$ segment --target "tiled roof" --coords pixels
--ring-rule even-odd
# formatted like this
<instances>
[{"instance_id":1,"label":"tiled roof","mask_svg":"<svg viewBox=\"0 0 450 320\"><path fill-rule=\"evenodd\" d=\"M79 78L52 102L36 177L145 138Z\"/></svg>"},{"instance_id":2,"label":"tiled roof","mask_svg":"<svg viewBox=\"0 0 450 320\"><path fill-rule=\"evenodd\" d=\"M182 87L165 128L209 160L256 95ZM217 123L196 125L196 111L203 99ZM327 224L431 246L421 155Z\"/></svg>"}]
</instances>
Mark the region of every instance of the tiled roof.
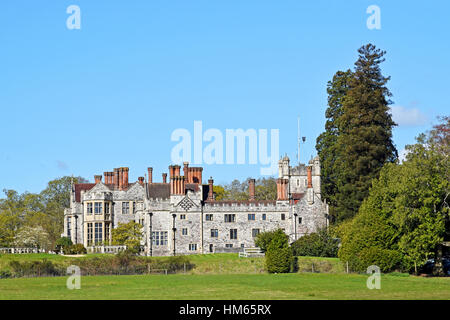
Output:
<instances>
[{"instance_id":1,"label":"tiled roof","mask_svg":"<svg viewBox=\"0 0 450 320\"><path fill-rule=\"evenodd\" d=\"M75 193L75 200L76 202L80 202L81 200L81 192L82 190L86 191L89 190L95 186L95 183L85 183L81 184L76 184L74 185Z\"/></svg>"},{"instance_id":2,"label":"tiled roof","mask_svg":"<svg viewBox=\"0 0 450 320\"><path fill-rule=\"evenodd\" d=\"M159 198L166 199L170 197L170 184L166 183L167 184L161 183L153 183L148 185L148 197L151 198Z\"/></svg>"}]
</instances>

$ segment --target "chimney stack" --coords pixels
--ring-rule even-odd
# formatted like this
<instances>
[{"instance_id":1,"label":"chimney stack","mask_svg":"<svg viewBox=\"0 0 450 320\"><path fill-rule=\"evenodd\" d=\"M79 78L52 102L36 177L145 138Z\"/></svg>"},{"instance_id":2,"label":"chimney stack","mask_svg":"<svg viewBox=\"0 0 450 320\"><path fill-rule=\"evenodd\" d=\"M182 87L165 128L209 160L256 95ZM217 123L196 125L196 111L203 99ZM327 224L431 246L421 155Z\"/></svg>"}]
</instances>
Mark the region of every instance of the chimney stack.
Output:
<instances>
[{"instance_id":1,"label":"chimney stack","mask_svg":"<svg viewBox=\"0 0 450 320\"><path fill-rule=\"evenodd\" d=\"M102 175L96 175L94 176L95 184L101 183L102 179Z\"/></svg>"},{"instance_id":2,"label":"chimney stack","mask_svg":"<svg viewBox=\"0 0 450 320\"><path fill-rule=\"evenodd\" d=\"M152 167L148 167L148 183L150 184L154 183L152 181L152 173L153 169Z\"/></svg>"},{"instance_id":3,"label":"chimney stack","mask_svg":"<svg viewBox=\"0 0 450 320\"><path fill-rule=\"evenodd\" d=\"M139 184L144 185L144 177L138 177L138 180Z\"/></svg>"},{"instance_id":4,"label":"chimney stack","mask_svg":"<svg viewBox=\"0 0 450 320\"><path fill-rule=\"evenodd\" d=\"M288 200L287 189L287 185L289 181L288 179L278 178L277 181L277 200L282 201Z\"/></svg>"},{"instance_id":5,"label":"chimney stack","mask_svg":"<svg viewBox=\"0 0 450 320\"><path fill-rule=\"evenodd\" d=\"M308 166L306 167L307 171L307 188L311 188L313 187L312 184L312 166Z\"/></svg>"},{"instance_id":6,"label":"chimney stack","mask_svg":"<svg viewBox=\"0 0 450 320\"><path fill-rule=\"evenodd\" d=\"M129 180L129 175L128 177L129 172L129 168L128 167L124 167L123 170L123 178L122 189L124 189L128 188Z\"/></svg>"},{"instance_id":7,"label":"chimney stack","mask_svg":"<svg viewBox=\"0 0 450 320\"><path fill-rule=\"evenodd\" d=\"M210 179L208 181L209 188L208 192L208 196L207 200L212 201L214 200L213 185L214 180L213 180L211 176Z\"/></svg>"},{"instance_id":8,"label":"chimney stack","mask_svg":"<svg viewBox=\"0 0 450 320\"><path fill-rule=\"evenodd\" d=\"M191 181L189 171L190 171L189 164L188 162L183 162L183 170L184 176L186 179L186 183L191 183Z\"/></svg>"},{"instance_id":9,"label":"chimney stack","mask_svg":"<svg viewBox=\"0 0 450 320\"><path fill-rule=\"evenodd\" d=\"M120 181L120 168L114 168L114 185L116 189L119 189Z\"/></svg>"},{"instance_id":10,"label":"chimney stack","mask_svg":"<svg viewBox=\"0 0 450 320\"><path fill-rule=\"evenodd\" d=\"M109 184L109 172L104 172L105 184Z\"/></svg>"},{"instance_id":11,"label":"chimney stack","mask_svg":"<svg viewBox=\"0 0 450 320\"><path fill-rule=\"evenodd\" d=\"M255 201L255 179L249 179L249 200L251 201Z\"/></svg>"},{"instance_id":12,"label":"chimney stack","mask_svg":"<svg viewBox=\"0 0 450 320\"><path fill-rule=\"evenodd\" d=\"M162 177L163 183L167 183L167 173L162 173Z\"/></svg>"}]
</instances>

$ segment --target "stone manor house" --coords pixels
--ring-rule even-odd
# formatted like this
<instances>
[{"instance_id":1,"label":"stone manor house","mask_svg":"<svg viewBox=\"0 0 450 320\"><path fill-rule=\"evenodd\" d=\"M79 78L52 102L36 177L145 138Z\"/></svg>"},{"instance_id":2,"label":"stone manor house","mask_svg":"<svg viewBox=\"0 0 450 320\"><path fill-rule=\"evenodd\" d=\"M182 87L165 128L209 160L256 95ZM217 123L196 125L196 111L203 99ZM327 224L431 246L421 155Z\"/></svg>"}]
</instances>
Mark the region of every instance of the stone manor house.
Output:
<instances>
[{"instance_id":1,"label":"stone manor house","mask_svg":"<svg viewBox=\"0 0 450 320\"><path fill-rule=\"evenodd\" d=\"M239 252L242 248L255 247L254 240L258 233L281 228L289 237L291 242L306 234L316 231L320 227L327 226L328 207L321 198L320 189L320 165L318 156L305 165L290 166L289 159L286 155L279 162L279 176L277 180L277 201L259 201L255 199L255 179L249 179L249 201L217 201L213 192L213 178L209 179L207 184L202 183L203 167L190 167L188 163L183 163L183 176L179 165L169 165L169 182L166 173L162 173L162 182L154 182L153 177L153 169L148 167L148 182L143 177L139 177L137 182L130 183L128 178L129 168L123 167L94 177L95 183L73 184L69 208L65 210L63 236L70 237L74 243L82 243L86 248L111 243L111 230L121 223L126 223L133 220L143 226L142 254L153 256L221 252Z\"/></svg>"}]
</instances>

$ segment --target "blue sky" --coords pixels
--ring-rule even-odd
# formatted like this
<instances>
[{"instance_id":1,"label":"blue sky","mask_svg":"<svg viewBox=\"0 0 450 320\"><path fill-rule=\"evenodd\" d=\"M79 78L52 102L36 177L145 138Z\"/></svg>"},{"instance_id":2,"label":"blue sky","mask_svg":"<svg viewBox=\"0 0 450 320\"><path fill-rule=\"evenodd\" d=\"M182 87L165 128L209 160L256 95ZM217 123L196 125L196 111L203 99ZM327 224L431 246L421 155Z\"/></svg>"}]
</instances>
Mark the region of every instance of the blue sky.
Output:
<instances>
[{"instance_id":1,"label":"blue sky","mask_svg":"<svg viewBox=\"0 0 450 320\"><path fill-rule=\"evenodd\" d=\"M370 42L387 52L383 73L392 77L388 85L393 94L395 120L400 124L394 131L394 141L400 152L419 133L429 129L437 116L449 113L447 80L450 69L448 40L450 1L334 1L194 0L158 1L43 0L29 1L14 0L0 3L0 105L1 111L0 188L39 192L49 180L65 175L80 175L93 181L93 175L121 166L130 166L130 181L145 174L148 166L154 166L154 179L158 181L170 163L171 149L177 144L170 140L171 133L177 128L185 128L192 132L194 120L202 120L204 129L280 129L280 153L296 158L297 116L301 118L302 136L308 137L301 154L302 163L315 154L315 139L323 130L327 100L326 85L336 71L354 67L359 47ZM209 165L204 168L204 181L211 175L218 184L260 175L260 165ZM81 30L69 30L66 26L68 5L78 5L81 10ZM368 6L374 4L381 8L381 30L369 30L366 25Z\"/></svg>"}]
</instances>

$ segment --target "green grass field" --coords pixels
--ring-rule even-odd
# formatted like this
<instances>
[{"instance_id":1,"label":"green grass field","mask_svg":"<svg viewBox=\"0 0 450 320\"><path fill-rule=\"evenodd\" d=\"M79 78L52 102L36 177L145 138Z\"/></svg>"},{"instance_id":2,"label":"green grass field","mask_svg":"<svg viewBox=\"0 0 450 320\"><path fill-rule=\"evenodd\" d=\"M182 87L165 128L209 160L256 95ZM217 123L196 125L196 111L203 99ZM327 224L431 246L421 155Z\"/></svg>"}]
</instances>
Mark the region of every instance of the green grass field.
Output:
<instances>
[{"instance_id":1,"label":"green grass field","mask_svg":"<svg viewBox=\"0 0 450 320\"><path fill-rule=\"evenodd\" d=\"M281 274L277 275L261 274L240 275L234 274L210 275L192 275L186 274L162 275L124 276L87 276L81 278L81 290L70 290L66 288L66 277L44 278L30 278L6 279L0 280L0 299L159 299L168 299L172 300L183 299L259 299L264 300L287 299L450 299L450 278L432 278L408 277L384 275L381 279L381 289L368 290L366 286L367 276L361 275L302 273L304 274Z\"/></svg>"},{"instance_id":2,"label":"green grass field","mask_svg":"<svg viewBox=\"0 0 450 320\"><path fill-rule=\"evenodd\" d=\"M450 278L430 278L418 277L401 274L392 274L382 275L380 290L369 290L366 286L368 275L346 274L343 264L337 259L304 257L299 258L299 274L265 274L263 258L238 258L237 254L215 254L213 255L194 255L189 258L196 266L185 274L122 276L82 276L80 290L70 290L66 288L67 277L53 277L0 279L0 299L171 299L259 299L263 300L284 299L450 299ZM79 259L53 255L32 254L28 255L0 255L0 270L4 270L11 260L23 260L49 259L56 263L70 264ZM320 273L311 273L312 265L315 271Z\"/></svg>"}]
</instances>

